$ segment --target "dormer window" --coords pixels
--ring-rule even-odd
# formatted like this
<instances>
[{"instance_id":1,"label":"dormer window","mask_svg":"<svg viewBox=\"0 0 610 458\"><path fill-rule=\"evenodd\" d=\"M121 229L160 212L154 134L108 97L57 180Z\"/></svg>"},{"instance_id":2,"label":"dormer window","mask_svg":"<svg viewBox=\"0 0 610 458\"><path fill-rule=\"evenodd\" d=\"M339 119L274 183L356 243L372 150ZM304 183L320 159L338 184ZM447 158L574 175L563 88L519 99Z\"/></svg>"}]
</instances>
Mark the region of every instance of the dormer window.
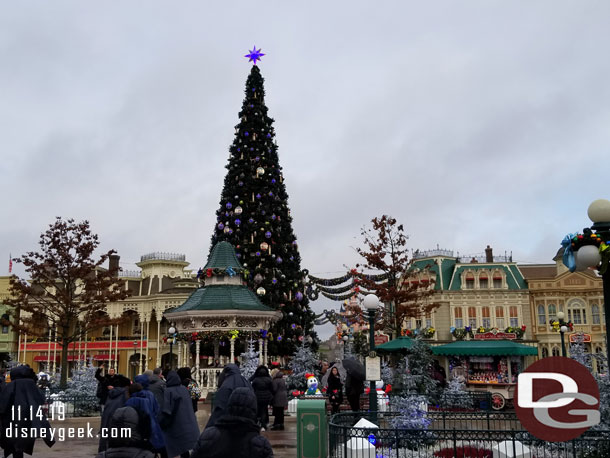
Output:
<instances>
[{"instance_id":1,"label":"dormer window","mask_svg":"<svg viewBox=\"0 0 610 458\"><path fill-rule=\"evenodd\" d=\"M483 273L479 276L479 285L480 289L486 289L489 287L488 284L488 279L487 274Z\"/></svg>"},{"instance_id":2,"label":"dormer window","mask_svg":"<svg viewBox=\"0 0 610 458\"><path fill-rule=\"evenodd\" d=\"M470 273L466 275L465 282L466 289L474 289L474 280L475 282L474 275L471 273Z\"/></svg>"},{"instance_id":3,"label":"dormer window","mask_svg":"<svg viewBox=\"0 0 610 458\"><path fill-rule=\"evenodd\" d=\"M493 288L496 289L501 289L503 286L503 278L501 273L499 272L495 272L493 276Z\"/></svg>"}]
</instances>

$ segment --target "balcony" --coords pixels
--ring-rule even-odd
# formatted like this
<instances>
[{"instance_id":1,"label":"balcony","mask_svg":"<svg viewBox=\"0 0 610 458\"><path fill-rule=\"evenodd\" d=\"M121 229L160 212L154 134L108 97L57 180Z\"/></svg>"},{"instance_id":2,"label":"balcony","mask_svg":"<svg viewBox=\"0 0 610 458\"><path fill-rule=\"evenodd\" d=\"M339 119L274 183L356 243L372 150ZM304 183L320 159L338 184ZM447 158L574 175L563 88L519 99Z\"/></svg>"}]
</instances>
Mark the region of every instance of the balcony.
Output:
<instances>
[{"instance_id":1,"label":"balcony","mask_svg":"<svg viewBox=\"0 0 610 458\"><path fill-rule=\"evenodd\" d=\"M185 262L187 257L183 254L172 253L158 252L153 252L148 254L142 255L140 262L157 260L172 261Z\"/></svg>"}]
</instances>

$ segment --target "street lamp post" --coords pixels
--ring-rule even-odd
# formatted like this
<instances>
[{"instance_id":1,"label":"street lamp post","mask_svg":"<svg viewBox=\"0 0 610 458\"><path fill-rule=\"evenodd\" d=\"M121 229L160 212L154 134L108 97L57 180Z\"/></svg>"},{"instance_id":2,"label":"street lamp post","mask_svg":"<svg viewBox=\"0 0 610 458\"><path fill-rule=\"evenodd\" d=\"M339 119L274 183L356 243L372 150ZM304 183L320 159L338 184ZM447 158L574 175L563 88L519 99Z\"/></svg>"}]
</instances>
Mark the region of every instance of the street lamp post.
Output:
<instances>
[{"instance_id":1,"label":"street lamp post","mask_svg":"<svg viewBox=\"0 0 610 458\"><path fill-rule=\"evenodd\" d=\"M558 312L557 315L557 320L559 323L559 330L561 338L561 346L562 356L565 357L567 356L566 351L565 343L565 339L564 334L569 331L567 330L569 329L567 324L564 320L565 316L564 312Z\"/></svg>"},{"instance_id":2,"label":"street lamp post","mask_svg":"<svg viewBox=\"0 0 610 458\"><path fill-rule=\"evenodd\" d=\"M598 199L591 203L587 212L590 219L593 223L591 227L583 229L583 232L587 234L595 234L596 244L600 245L599 250L592 249L584 250L588 246L583 246L575 252L576 264L576 269L585 269L589 267L598 267L602 278L604 304L606 333L606 349L607 355L610 355L610 201L605 199ZM594 244L591 248L597 248Z\"/></svg>"},{"instance_id":3,"label":"street lamp post","mask_svg":"<svg viewBox=\"0 0 610 458\"><path fill-rule=\"evenodd\" d=\"M131 363L134 369L134 378L137 374L136 364L137 358L136 360L137 345L139 344L134 339L133 344L134 351L133 356L133 360Z\"/></svg>"},{"instance_id":4,"label":"street lamp post","mask_svg":"<svg viewBox=\"0 0 610 458\"><path fill-rule=\"evenodd\" d=\"M368 294L363 300L362 305L368 310L370 346L370 350L369 357L375 357L375 342L374 337L375 313L379 306L379 300L377 296L373 294ZM369 404L369 409L372 414L372 420L375 422L378 408L377 402L376 381L372 380L370 381Z\"/></svg>"},{"instance_id":5,"label":"street lamp post","mask_svg":"<svg viewBox=\"0 0 610 458\"><path fill-rule=\"evenodd\" d=\"M170 337L169 343L170 347L170 370L173 370L173 346L176 330L174 326L171 326L168 330Z\"/></svg>"}]
</instances>

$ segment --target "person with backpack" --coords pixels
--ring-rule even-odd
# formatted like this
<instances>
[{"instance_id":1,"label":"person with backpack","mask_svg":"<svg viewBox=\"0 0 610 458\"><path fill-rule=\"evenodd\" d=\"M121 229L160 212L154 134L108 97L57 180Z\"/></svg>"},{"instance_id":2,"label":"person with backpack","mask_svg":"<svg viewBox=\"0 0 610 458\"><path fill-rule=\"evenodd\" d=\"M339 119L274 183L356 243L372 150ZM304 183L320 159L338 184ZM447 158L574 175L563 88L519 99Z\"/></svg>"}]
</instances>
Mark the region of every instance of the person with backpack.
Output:
<instances>
[{"instance_id":1,"label":"person with backpack","mask_svg":"<svg viewBox=\"0 0 610 458\"><path fill-rule=\"evenodd\" d=\"M257 420L257 398L249 387L238 387L233 390L229 399L226 412L214 425L205 429L199 438L190 458L273 458L273 450L268 440L260 434L260 430Z\"/></svg>"}]
</instances>

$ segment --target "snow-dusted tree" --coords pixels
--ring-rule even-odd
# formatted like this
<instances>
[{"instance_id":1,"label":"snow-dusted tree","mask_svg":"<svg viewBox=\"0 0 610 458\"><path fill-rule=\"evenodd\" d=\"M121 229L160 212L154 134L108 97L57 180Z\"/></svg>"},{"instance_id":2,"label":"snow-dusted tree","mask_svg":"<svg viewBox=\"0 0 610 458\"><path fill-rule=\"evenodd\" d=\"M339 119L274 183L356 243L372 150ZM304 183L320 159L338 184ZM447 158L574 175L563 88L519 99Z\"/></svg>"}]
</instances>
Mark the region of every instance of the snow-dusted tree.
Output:
<instances>
[{"instance_id":1,"label":"snow-dusted tree","mask_svg":"<svg viewBox=\"0 0 610 458\"><path fill-rule=\"evenodd\" d=\"M240 367L240 371L243 376L248 379L253 375L257 368L259 364L259 352L254 350L254 343L252 339L249 339L247 351L241 354L242 362Z\"/></svg>"},{"instance_id":2,"label":"snow-dusted tree","mask_svg":"<svg viewBox=\"0 0 610 458\"><path fill-rule=\"evenodd\" d=\"M472 399L469 393L465 388L465 382L464 377L458 376L452 378L447 385L441 396L441 404L445 407L460 408L467 409L472 408Z\"/></svg>"},{"instance_id":3,"label":"snow-dusted tree","mask_svg":"<svg viewBox=\"0 0 610 458\"><path fill-rule=\"evenodd\" d=\"M429 401L438 398L439 390L438 382L431 376L431 370L433 363L432 353L429 346L421 340L416 339L415 343L407 356L400 362L395 375L396 384L398 389L405 394L418 394L426 396Z\"/></svg>"},{"instance_id":4,"label":"snow-dusted tree","mask_svg":"<svg viewBox=\"0 0 610 458\"><path fill-rule=\"evenodd\" d=\"M427 429L432 420L427 416L427 401L425 396L413 394L408 394L395 397L392 400L392 410L400 414L392 418L391 423L394 428L403 429Z\"/></svg>"},{"instance_id":5,"label":"snow-dusted tree","mask_svg":"<svg viewBox=\"0 0 610 458\"><path fill-rule=\"evenodd\" d=\"M63 393L63 397L65 396L67 402L73 402L76 411L75 414L85 415L97 412L99 408L99 400L96 396L98 382L95 376L96 368L90 360L88 364L82 363L77 365L77 367L73 370L71 379L67 381L67 386Z\"/></svg>"},{"instance_id":6,"label":"snow-dusted tree","mask_svg":"<svg viewBox=\"0 0 610 458\"><path fill-rule=\"evenodd\" d=\"M383 361L381 365L381 377L384 384L385 385L392 385L394 382L394 371L392 367L386 362L388 361Z\"/></svg>"},{"instance_id":7,"label":"snow-dusted tree","mask_svg":"<svg viewBox=\"0 0 610 458\"><path fill-rule=\"evenodd\" d=\"M297 349L288 365L292 372L287 378L287 389L304 391L307 387L307 382L305 376L306 373L313 373L317 375L317 368L319 361L318 355L310 347L303 344Z\"/></svg>"},{"instance_id":8,"label":"snow-dusted tree","mask_svg":"<svg viewBox=\"0 0 610 458\"><path fill-rule=\"evenodd\" d=\"M584 341L584 335L581 331L574 336L574 340L570 346L570 356L572 359L588 368L589 371L592 371L592 359L591 354L586 352Z\"/></svg>"}]
</instances>

